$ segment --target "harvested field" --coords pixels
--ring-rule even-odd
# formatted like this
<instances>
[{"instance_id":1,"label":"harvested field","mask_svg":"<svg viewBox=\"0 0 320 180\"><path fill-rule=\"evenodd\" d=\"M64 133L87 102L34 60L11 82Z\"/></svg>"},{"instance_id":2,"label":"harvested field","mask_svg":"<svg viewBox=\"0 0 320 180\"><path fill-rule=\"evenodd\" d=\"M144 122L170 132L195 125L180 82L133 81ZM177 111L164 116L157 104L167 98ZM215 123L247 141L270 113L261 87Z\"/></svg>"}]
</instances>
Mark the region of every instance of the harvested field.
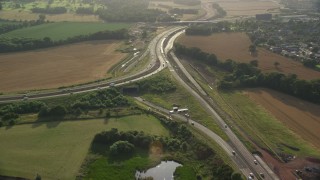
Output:
<instances>
[{"instance_id":1,"label":"harvested field","mask_svg":"<svg viewBox=\"0 0 320 180\"><path fill-rule=\"evenodd\" d=\"M316 79L320 78L320 72L304 67L301 63L277 54L271 52L265 49L261 48L257 48L257 55L255 56L250 55L249 51L249 47L251 44L249 37L244 33L219 33L209 36L190 36L182 35L178 40L180 43L189 47L197 47L208 53L213 53L221 60L231 59L240 62L249 62L252 60L258 60L258 67L264 72L272 72L277 71L286 74L296 74L299 78L308 80L312 79ZM278 61L279 65L277 67L273 64Z\"/></svg>"},{"instance_id":2,"label":"harvested field","mask_svg":"<svg viewBox=\"0 0 320 180\"><path fill-rule=\"evenodd\" d=\"M271 90L267 89L254 89L246 90L245 92L249 97L262 106L278 119L291 129L293 131L307 141L311 143L318 148L320 148L320 136L319 132L320 126L320 115L319 108L320 110L320 105L313 104L293 97L288 95Z\"/></svg>"},{"instance_id":3,"label":"harvested field","mask_svg":"<svg viewBox=\"0 0 320 180\"><path fill-rule=\"evenodd\" d=\"M0 92L22 91L29 90L54 88L87 82L107 77L108 76L107 72L113 65L117 63L126 56L126 54L115 51L121 43L120 41L87 41L89 42L80 43L41 50L15 53L3 54L0 55Z\"/></svg>"},{"instance_id":4,"label":"harvested field","mask_svg":"<svg viewBox=\"0 0 320 180\"><path fill-rule=\"evenodd\" d=\"M227 17L240 16L255 16L256 14L269 13L279 13L280 4L278 2L274 1L270 1L266 0L267 1L249 0L230 0L226 1L225 0L221 1L217 1L216 3L218 3L227 13Z\"/></svg>"}]
</instances>

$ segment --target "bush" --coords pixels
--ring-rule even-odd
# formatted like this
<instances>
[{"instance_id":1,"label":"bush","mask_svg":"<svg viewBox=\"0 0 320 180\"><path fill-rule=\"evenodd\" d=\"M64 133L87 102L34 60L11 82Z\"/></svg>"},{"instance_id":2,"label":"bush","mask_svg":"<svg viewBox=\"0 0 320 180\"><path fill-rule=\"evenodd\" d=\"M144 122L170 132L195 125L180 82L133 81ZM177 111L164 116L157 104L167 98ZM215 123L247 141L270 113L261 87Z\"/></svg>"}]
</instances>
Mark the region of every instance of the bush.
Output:
<instances>
[{"instance_id":1,"label":"bush","mask_svg":"<svg viewBox=\"0 0 320 180\"><path fill-rule=\"evenodd\" d=\"M118 141L116 142L110 146L109 150L112 155L126 154L130 154L133 153L134 149L134 145L130 143L127 141Z\"/></svg>"}]
</instances>

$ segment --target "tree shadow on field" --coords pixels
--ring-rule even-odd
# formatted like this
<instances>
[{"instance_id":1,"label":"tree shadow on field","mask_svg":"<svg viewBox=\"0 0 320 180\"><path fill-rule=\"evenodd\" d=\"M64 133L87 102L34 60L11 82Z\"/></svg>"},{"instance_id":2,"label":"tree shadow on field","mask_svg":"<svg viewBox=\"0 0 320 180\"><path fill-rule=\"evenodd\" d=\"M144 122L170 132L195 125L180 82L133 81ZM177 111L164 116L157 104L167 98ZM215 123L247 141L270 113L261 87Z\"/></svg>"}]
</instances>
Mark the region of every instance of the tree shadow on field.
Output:
<instances>
[{"instance_id":1,"label":"tree shadow on field","mask_svg":"<svg viewBox=\"0 0 320 180\"><path fill-rule=\"evenodd\" d=\"M32 128L36 128L42 126L42 125L46 125L47 128L54 128L58 126L61 122L61 120L59 120L56 118L48 118L42 119L44 118L39 118L36 122L32 124Z\"/></svg>"}]
</instances>

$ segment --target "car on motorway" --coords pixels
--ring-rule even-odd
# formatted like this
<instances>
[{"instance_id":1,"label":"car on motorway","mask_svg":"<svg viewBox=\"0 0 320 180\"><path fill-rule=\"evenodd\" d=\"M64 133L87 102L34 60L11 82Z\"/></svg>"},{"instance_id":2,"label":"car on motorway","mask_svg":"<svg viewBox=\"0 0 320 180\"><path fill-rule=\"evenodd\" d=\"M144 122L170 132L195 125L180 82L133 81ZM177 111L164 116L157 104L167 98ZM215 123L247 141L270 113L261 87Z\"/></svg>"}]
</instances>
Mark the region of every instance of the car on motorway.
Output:
<instances>
[{"instance_id":1,"label":"car on motorway","mask_svg":"<svg viewBox=\"0 0 320 180\"><path fill-rule=\"evenodd\" d=\"M224 126L226 129L228 127L226 123Z\"/></svg>"},{"instance_id":2,"label":"car on motorway","mask_svg":"<svg viewBox=\"0 0 320 180\"><path fill-rule=\"evenodd\" d=\"M253 180L254 179L254 175L251 171L251 173L249 173L249 178L250 176Z\"/></svg>"},{"instance_id":3,"label":"car on motorway","mask_svg":"<svg viewBox=\"0 0 320 180\"><path fill-rule=\"evenodd\" d=\"M194 122L191 122L191 125L194 125Z\"/></svg>"},{"instance_id":4,"label":"car on motorway","mask_svg":"<svg viewBox=\"0 0 320 180\"><path fill-rule=\"evenodd\" d=\"M264 177L265 177L263 173L258 174L260 175L260 177L264 179Z\"/></svg>"},{"instance_id":5,"label":"car on motorway","mask_svg":"<svg viewBox=\"0 0 320 180\"><path fill-rule=\"evenodd\" d=\"M257 160L254 160L254 164L257 165L258 164Z\"/></svg>"},{"instance_id":6,"label":"car on motorway","mask_svg":"<svg viewBox=\"0 0 320 180\"><path fill-rule=\"evenodd\" d=\"M236 155L236 152L234 151L231 152L233 153L231 154Z\"/></svg>"}]
</instances>

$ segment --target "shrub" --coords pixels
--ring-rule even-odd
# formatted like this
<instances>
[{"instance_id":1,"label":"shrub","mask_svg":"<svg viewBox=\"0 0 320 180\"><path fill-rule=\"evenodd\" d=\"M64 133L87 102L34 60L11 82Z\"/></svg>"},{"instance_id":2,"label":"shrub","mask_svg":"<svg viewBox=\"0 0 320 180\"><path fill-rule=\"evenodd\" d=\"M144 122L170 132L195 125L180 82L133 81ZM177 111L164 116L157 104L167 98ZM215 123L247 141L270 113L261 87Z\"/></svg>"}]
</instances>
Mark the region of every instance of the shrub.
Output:
<instances>
[{"instance_id":1,"label":"shrub","mask_svg":"<svg viewBox=\"0 0 320 180\"><path fill-rule=\"evenodd\" d=\"M133 153L134 149L134 145L130 143L127 141L119 141L115 142L115 143L111 145L109 149L111 154L115 155L124 154L129 154Z\"/></svg>"}]
</instances>

